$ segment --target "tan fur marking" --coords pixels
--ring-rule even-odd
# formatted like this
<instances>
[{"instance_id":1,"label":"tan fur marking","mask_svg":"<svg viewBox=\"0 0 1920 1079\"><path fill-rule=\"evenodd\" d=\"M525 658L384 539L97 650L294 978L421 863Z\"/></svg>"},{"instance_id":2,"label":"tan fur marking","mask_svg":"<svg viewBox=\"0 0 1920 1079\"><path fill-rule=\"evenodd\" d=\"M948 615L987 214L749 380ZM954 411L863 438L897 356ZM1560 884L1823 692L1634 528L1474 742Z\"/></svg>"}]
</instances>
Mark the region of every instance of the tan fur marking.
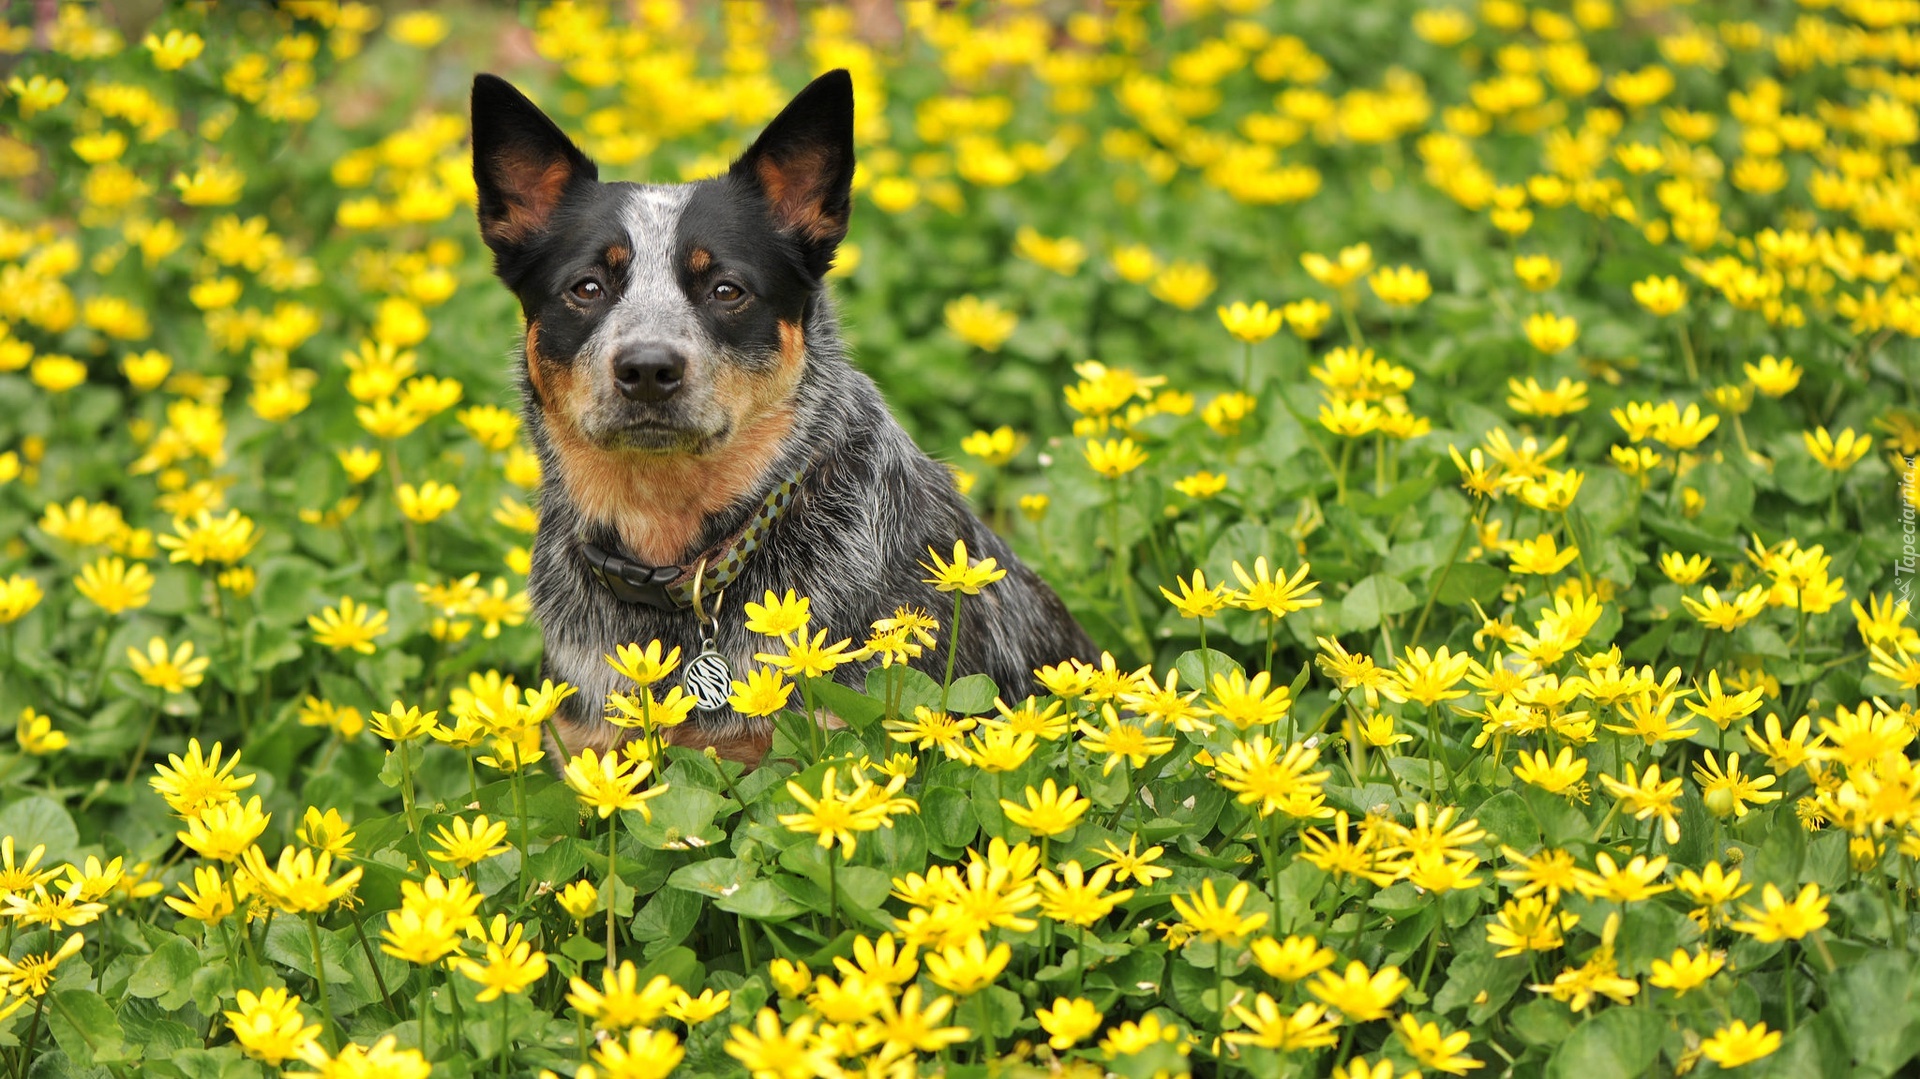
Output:
<instances>
[{"instance_id":1,"label":"tan fur marking","mask_svg":"<svg viewBox=\"0 0 1920 1079\"><path fill-rule=\"evenodd\" d=\"M593 445L580 435L576 419L591 402L591 393L581 390L582 379L562 377L546 405L549 433L569 495L586 520L612 524L633 557L653 565L681 564L693 551L706 520L750 494L779 453L792 429L791 407L735 415L735 433L724 448L707 458L684 455L660 456L607 451Z\"/></svg>"},{"instance_id":2,"label":"tan fur marking","mask_svg":"<svg viewBox=\"0 0 1920 1079\"><path fill-rule=\"evenodd\" d=\"M804 363L806 345L803 328L798 322L778 321L778 331L781 344L780 353L783 368L796 368Z\"/></svg>"},{"instance_id":3,"label":"tan fur marking","mask_svg":"<svg viewBox=\"0 0 1920 1079\"><path fill-rule=\"evenodd\" d=\"M623 245L613 245L606 250L605 259L610 269L620 271L631 261L632 253L630 249Z\"/></svg>"},{"instance_id":4,"label":"tan fur marking","mask_svg":"<svg viewBox=\"0 0 1920 1079\"><path fill-rule=\"evenodd\" d=\"M526 328L525 341L525 358L528 375L537 399L545 399L545 387L544 389L546 358L539 353L538 339L539 325L537 318L529 321Z\"/></svg>"},{"instance_id":5,"label":"tan fur marking","mask_svg":"<svg viewBox=\"0 0 1920 1079\"><path fill-rule=\"evenodd\" d=\"M580 419L595 403L591 379L571 366L554 365L545 375L552 392L542 395L550 443L560 461L559 473L571 499L587 521L612 525L633 557L651 565L678 565L691 556L707 520L753 494L785 447L794 425L793 396L806 365L805 337L797 323L781 323L781 363L770 373L754 373L732 363L718 363L712 373L714 397L730 417L732 435L716 452L700 457L683 454L660 455L604 450L582 436Z\"/></svg>"},{"instance_id":6,"label":"tan fur marking","mask_svg":"<svg viewBox=\"0 0 1920 1079\"><path fill-rule=\"evenodd\" d=\"M744 764L750 769L757 766L771 748L772 728L771 723L757 722L748 730L717 739L700 722L687 722L664 731L664 740L669 744L696 750L713 748L721 758Z\"/></svg>"},{"instance_id":7,"label":"tan fur marking","mask_svg":"<svg viewBox=\"0 0 1920 1079\"><path fill-rule=\"evenodd\" d=\"M571 164L565 160L548 161L504 151L494 157L494 165L504 179L506 204L504 217L483 223L483 233L488 240L512 243L521 241L543 228L573 173Z\"/></svg>"},{"instance_id":8,"label":"tan fur marking","mask_svg":"<svg viewBox=\"0 0 1920 1079\"><path fill-rule=\"evenodd\" d=\"M698 274L706 272L712 265L713 259L711 253L705 249L696 247L689 254L688 263L690 270L694 273Z\"/></svg>"},{"instance_id":9,"label":"tan fur marking","mask_svg":"<svg viewBox=\"0 0 1920 1079\"><path fill-rule=\"evenodd\" d=\"M844 234L844 224L826 216L823 204L826 194L823 175L826 164L823 154L814 152L797 154L781 160L770 157L762 159L757 166L758 175L776 219L783 228L795 230L816 241L836 239Z\"/></svg>"}]
</instances>

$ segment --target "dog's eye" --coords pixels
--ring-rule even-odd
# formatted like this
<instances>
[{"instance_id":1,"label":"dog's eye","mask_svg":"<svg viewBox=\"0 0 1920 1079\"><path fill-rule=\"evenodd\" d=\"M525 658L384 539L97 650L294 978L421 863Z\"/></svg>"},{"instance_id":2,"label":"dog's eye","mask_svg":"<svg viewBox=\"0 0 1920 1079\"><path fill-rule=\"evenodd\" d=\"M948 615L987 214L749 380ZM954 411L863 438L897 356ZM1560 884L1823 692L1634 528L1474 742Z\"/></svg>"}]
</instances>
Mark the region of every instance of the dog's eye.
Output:
<instances>
[{"instance_id":1,"label":"dog's eye","mask_svg":"<svg viewBox=\"0 0 1920 1079\"><path fill-rule=\"evenodd\" d=\"M570 290L571 295L578 300L585 302L595 302L604 297L604 289L600 282L592 278L585 278L573 285Z\"/></svg>"},{"instance_id":2,"label":"dog's eye","mask_svg":"<svg viewBox=\"0 0 1920 1079\"><path fill-rule=\"evenodd\" d=\"M713 301L724 304L732 304L736 303L745 297L745 290L738 285L730 281L721 281L713 286L710 297Z\"/></svg>"}]
</instances>

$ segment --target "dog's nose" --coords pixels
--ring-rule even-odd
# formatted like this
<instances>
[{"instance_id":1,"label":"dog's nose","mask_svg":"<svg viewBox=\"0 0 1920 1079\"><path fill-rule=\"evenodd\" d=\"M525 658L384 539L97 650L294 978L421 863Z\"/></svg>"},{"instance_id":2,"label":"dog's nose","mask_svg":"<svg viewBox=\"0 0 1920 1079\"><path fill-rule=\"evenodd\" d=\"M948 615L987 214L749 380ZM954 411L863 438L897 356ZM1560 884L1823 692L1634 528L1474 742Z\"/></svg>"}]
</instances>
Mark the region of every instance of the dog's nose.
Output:
<instances>
[{"instance_id":1,"label":"dog's nose","mask_svg":"<svg viewBox=\"0 0 1920 1079\"><path fill-rule=\"evenodd\" d=\"M621 393L630 400L651 403L663 402L675 394L682 384L686 362L676 350L659 346L642 346L625 350L617 357L614 367L614 379Z\"/></svg>"}]
</instances>

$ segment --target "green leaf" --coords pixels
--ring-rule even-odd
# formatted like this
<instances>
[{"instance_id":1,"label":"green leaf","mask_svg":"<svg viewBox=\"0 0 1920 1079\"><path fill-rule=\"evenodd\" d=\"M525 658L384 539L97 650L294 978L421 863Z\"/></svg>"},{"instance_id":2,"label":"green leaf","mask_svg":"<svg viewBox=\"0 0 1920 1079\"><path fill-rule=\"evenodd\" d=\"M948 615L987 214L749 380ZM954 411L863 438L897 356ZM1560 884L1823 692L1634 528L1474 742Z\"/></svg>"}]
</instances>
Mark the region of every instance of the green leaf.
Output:
<instances>
[{"instance_id":1,"label":"green leaf","mask_svg":"<svg viewBox=\"0 0 1920 1079\"><path fill-rule=\"evenodd\" d=\"M0 835L13 837L16 849L24 854L40 844L46 847L42 865L55 865L72 859L79 840L78 830L67 810L58 803L42 795L32 795L10 804L0 811Z\"/></svg>"},{"instance_id":2,"label":"green leaf","mask_svg":"<svg viewBox=\"0 0 1920 1079\"><path fill-rule=\"evenodd\" d=\"M1241 665L1226 654L1214 649L1193 649L1183 653L1175 660L1174 667L1179 673L1181 685L1196 688L1206 687L1209 683L1206 676L1210 673L1215 675L1243 673Z\"/></svg>"},{"instance_id":3,"label":"green leaf","mask_svg":"<svg viewBox=\"0 0 1920 1079\"><path fill-rule=\"evenodd\" d=\"M632 921L631 930L634 938L645 945L644 954L650 957L665 949L680 944L693 929L705 904L699 895L682 889L662 889L649 899Z\"/></svg>"},{"instance_id":4,"label":"green leaf","mask_svg":"<svg viewBox=\"0 0 1920 1079\"><path fill-rule=\"evenodd\" d=\"M1414 608L1419 603L1406 585L1391 577L1375 574L1356 583L1342 601L1341 625L1347 631L1363 631L1378 627L1385 618Z\"/></svg>"},{"instance_id":5,"label":"green leaf","mask_svg":"<svg viewBox=\"0 0 1920 1079\"><path fill-rule=\"evenodd\" d=\"M191 998L191 985L193 974L202 964L198 951L183 938L174 935L165 941L135 969L127 985L129 995L144 999L157 999L161 1007L171 1010L179 1008Z\"/></svg>"},{"instance_id":6,"label":"green leaf","mask_svg":"<svg viewBox=\"0 0 1920 1079\"><path fill-rule=\"evenodd\" d=\"M1548 1079L1634 1079L1646 1072L1658 1056L1665 1020L1649 1008L1612 1008L1578 1026L1560 1045L1549 1060L1545 1074Z\"/></svg>"},{"instance_id":7,"label":"green leaf","mask_svg":"<svg viewBox=\"0 0 1920 1079\"><path fill-rule=\"evenodd\" d=\"M674 871L666 880L666 887L683 890L713 899L723 898L752 879L756 874L750 863L734 858L716 858L685 866Z\"/></svg>"},{"instance_id":8,"label":"green leaf","mask_svg":"<svg viewBox=\"0 0 1920 1079\"><path fill-rule=\"evenodd\" d=\"M811 690L819 707L844 721L853 730L864 731L885 714L885 705L883 701L828 679L816 679ZM877 668L869 674L870 693L874 684L872 675L885 673Z\"/></svg>"},{"instance_id":9,"label":"green leaf","mask_svg":"<svg viewBox=\"0 0 1920 1079\"><path fill-rule=\"evenodd\" d=\"M713 823L716 816L733 804L725 796L703 788L686 784L673 784L662 794L647 803L653 819L646 821L636 812L623 812L622 823L643 845L656 850L679 850L709 846L724 839L726 834Z\"/></svg>"},{"instance_id":10,"label":"green leaf","mask_svg":"<svg viewBox=\"0 0 1920 1079\"><path fill-rule=\"evenodd\" d=\"M954 680L948 688L947 697L947 710L953 715L980 715L992 710L993 701L999 690L990 677L984 674L975 674Z\"/></svg>"},{"instance_id":11,"label":"green leaf","mask_svg":"<svg viewBox=\"0 0 1920 1079\"><path fill-rule=\"evenodd\" d=\"M929 788L920 799L921 809L919 816L926 828L929 845L942 857L954 857L974 840L978 828L968 793L949 785Z\"/></svg>"},{"instance_id":12,"label":"green leaf","mask_svg":"<svg viewBox=\"0 0 1920 1079\"><path fill-rule=\"evenodd\" d=\"M1841 970L1829 983L1832 1007L1856 1064L1857 1074L1873 1076L1889 1075L1920 1053L1920 1025L1914 1018L1915 975L1910 958L1903 952L1882 950L1871 953L1860 962Z\"/></svg>"},{"instance_id":13,"label":"green leaf","mask_svg":"<svg viewBox=\"0 0 1920 1079\"><path fill-rule=\"evenodd\" d=\"M1508 789L1496 793L1481 803L1473 812L1473 816L1489 834L1489 844L1503 844L1524 852L1530 851L1540 843L1541 835L1539 824L1530 808L1516 791Z\"/></svg>"},{"instance_id":14,"label":"green leaf","mask_svg":"<svg viewBox=\"0 0 1920 1079\"><path fill-rule=\"evenodd\" d=\"M714 905L721 910L765 921L783 921L806 913L808 908L791 897L771 880L757 879L738 885L728 886L732 889L715 900Z\"/></svg>"},{"instance_id":15,"label":"green leaf","mask_svg":"<svg viewBox=\"0 0 1920 1079\"><path fill-rule=\"evenodd\" d=\"M1464 606L1477 599L1485 606L1490 600L1497 599L1509 575L1500 568L1477 562L1460 562L1453 565L1436 595L1436 603L1452 606Z\"/></svg>"},{"instance_id":16,"label":"green leaf","mask_svg":"<svg viewBox=\"0 0 1920 1079\"><path fill-rule=\"evenodd\" d=\"M45 1019L56 1041L71 1059L82 1066L89 1066L122 1063L138 1059L138 1048L126 1045L123 1030L113 1010L99 994L83 989L52 990Z\"/></svg>"}]
</instances>

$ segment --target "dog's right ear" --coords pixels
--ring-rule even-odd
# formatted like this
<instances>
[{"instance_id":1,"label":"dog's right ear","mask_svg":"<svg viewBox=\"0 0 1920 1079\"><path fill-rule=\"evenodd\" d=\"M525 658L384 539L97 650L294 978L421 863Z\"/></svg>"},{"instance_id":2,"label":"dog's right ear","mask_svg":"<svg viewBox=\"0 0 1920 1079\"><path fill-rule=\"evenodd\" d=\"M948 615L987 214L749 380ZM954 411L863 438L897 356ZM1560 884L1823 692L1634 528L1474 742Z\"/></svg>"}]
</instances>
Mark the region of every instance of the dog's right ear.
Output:
<instances>
[{"instance_id":1,"label":"dog's right ear","mask_svg":"<svg viewBox=\"0 0 1920 1079\"><path fill-rule=\"evenodd\" d=\"M478 216L483 238L496 253L516 245L542 229L571 186L597 179L597 168L549 117L507 81L487 73L475 77L472 92L472 129Z\"/></svg>"}]
</instances>

